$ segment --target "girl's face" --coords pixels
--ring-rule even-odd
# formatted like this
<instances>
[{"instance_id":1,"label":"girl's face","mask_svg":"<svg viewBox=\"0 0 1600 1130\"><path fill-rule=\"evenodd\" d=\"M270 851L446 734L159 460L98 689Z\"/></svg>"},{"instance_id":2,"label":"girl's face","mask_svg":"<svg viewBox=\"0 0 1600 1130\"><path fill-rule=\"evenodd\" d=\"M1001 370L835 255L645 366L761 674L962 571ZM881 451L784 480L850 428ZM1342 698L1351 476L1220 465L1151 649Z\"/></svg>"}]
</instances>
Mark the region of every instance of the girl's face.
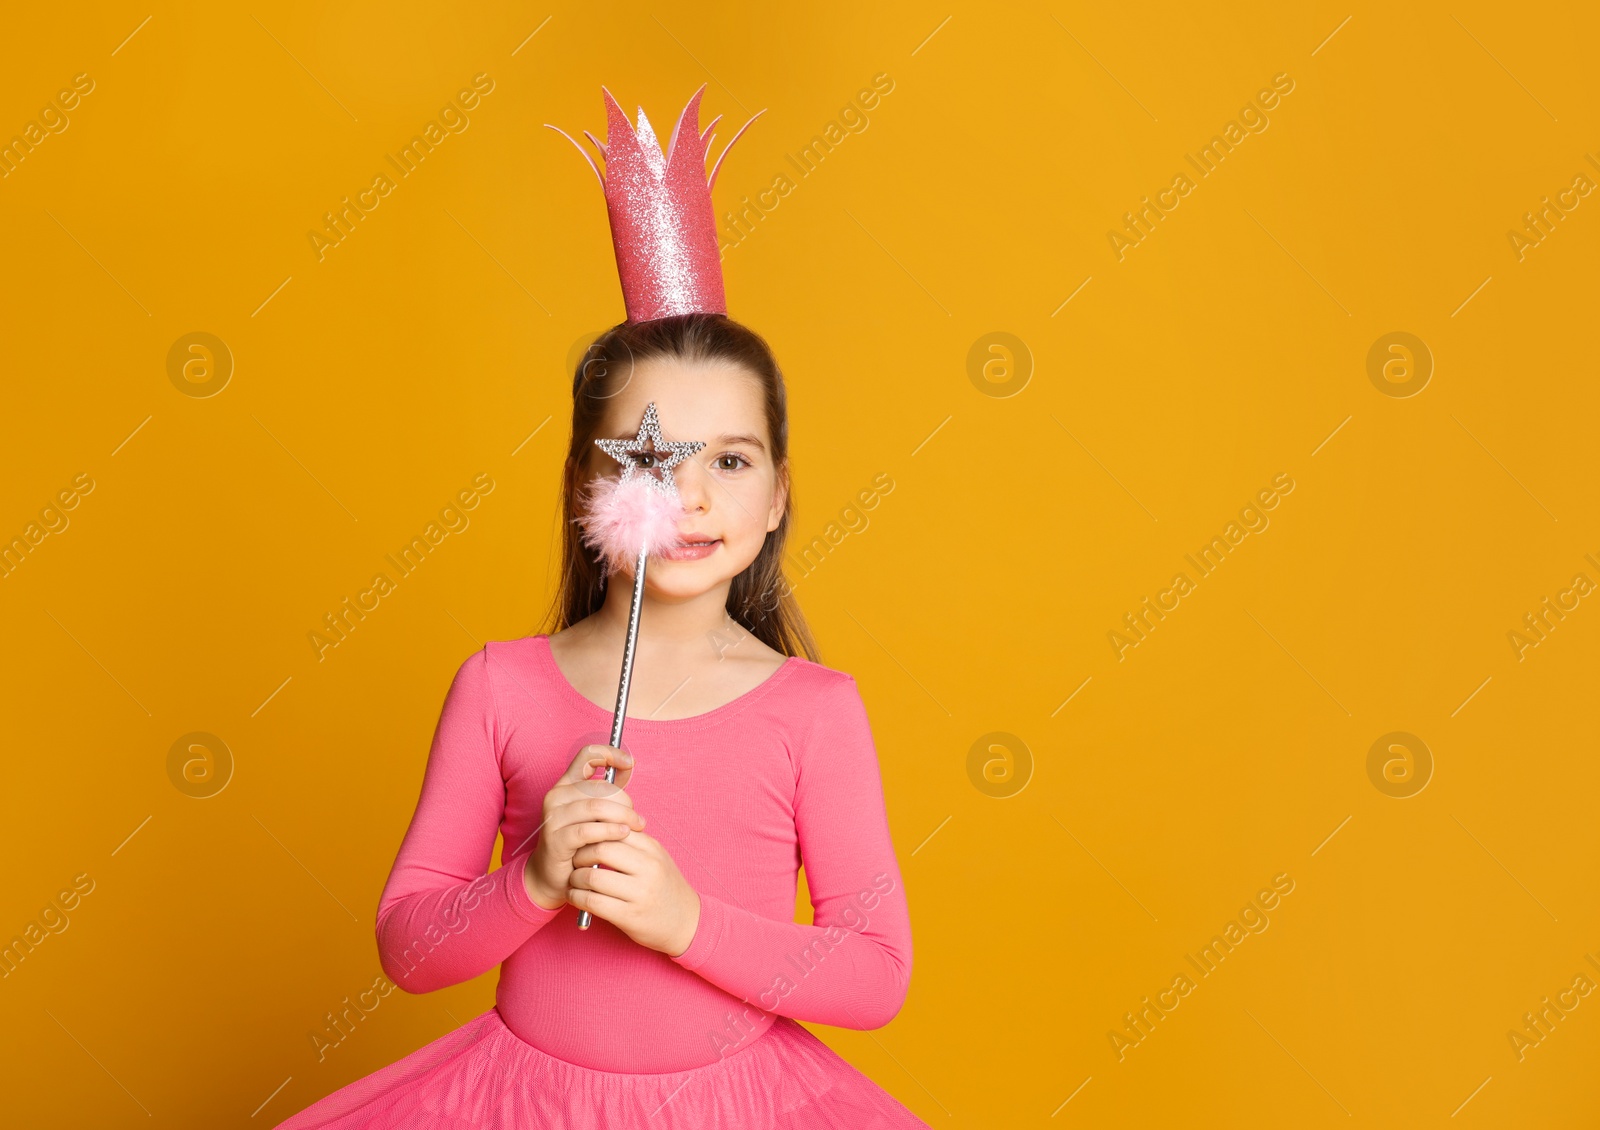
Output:
<instances>
[{"instance_id":1,"label":"girl's face","mask_svg":"<svg viewBox=\"0 0 1600 1130\"><path fill-rule=\"evenodd\" d=\"M595 438L635 439L648 404L655 403L663 437L670 441L701 441L706 445L671 471L686 512L678 525L685 547L651 559L645 585L657 598L687 600L729 583L755 560L769 532L777 528L783 515L787 488L784 471L773 462L760 381L742 368L724 363L692 363L659 358L636 364L627 383L609 399ZM622 468L614 458L590 444L585 479L619 474Z\"/></svg>"}]
</instances>

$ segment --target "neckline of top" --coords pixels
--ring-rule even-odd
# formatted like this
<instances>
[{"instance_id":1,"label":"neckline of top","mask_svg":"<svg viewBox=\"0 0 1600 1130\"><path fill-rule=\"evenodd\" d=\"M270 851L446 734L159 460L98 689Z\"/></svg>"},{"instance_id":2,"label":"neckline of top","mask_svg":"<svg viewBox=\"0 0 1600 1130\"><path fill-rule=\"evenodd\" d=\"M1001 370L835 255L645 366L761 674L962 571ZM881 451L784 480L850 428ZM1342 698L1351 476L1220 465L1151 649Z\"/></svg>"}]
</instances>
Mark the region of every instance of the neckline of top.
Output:
<instances>
[{"instance_id":1,"label":"neckline of top","mask_svg":"<svg viewBox=\"0 0 1600 1130\"><path fill-rule=\"evenodd\" d=\"M708 711L682 718L661 720L627 715L625 730L662 732L702 728L720 721L767 694L785 680L802 661L800 657L788 656L778 668L759 684L725 703ZM563 695L579 707L609 720L614 715L614 707L603 706L586 697L568 679L555 661L548 634L542 633L524 639L532 644L536 659L546 670Z\"/></svg>"}]
</instances>

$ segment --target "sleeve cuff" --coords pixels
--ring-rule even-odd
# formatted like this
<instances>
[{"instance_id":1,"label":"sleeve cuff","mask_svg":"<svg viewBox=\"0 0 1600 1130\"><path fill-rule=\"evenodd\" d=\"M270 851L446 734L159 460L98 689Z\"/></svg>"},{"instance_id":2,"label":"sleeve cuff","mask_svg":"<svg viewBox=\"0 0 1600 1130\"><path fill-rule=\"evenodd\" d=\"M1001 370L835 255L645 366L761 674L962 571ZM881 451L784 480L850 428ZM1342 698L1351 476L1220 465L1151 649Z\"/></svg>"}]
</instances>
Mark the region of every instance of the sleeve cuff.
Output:
<instances>
[{"instance_id":1,"label":"sleeve cuff","mask_svg":"<svg viewBox=\"0 0 1600 1130\"><path fill-rule=\"evenodd\" d=\"M561 913L565 905L552 909L542 907L532 899L527 890L523 875L529 853L525 853L502 866L501 871L506 872L505 891L507 900L515 913L526 922L542 926Z\"/></svg>"},{"instance_id":2,"label":"sleeve cuff","mask_svg":"<svg viewBox=\"0 0 1600 1130\"><path fill-rule=\"evenodd\" d=\"M670 959L690 971L697 971L707 963L713 954L724 932L727 918L727 909L725 903L699 892L700 913L696 931L689 947L681 954Z\"/></svg>"}]
</instances>

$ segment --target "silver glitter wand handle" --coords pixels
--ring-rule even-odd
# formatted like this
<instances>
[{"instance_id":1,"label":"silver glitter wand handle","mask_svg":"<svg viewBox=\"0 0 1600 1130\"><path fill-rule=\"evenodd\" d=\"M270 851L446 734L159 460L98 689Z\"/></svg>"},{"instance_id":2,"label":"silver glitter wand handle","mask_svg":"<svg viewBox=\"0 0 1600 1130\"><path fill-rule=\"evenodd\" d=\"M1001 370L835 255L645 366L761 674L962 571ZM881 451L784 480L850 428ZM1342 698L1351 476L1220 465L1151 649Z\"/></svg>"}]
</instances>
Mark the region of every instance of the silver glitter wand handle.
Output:
<instances>
[{"instance_id":1,"label":"silver glitter wand handle","mask_svg":"<svg viewBox=\"0 0 1600 1130\"><path fill-rule=\"evenodd\" d=\"M648 556L648 546L641 548L637 559L625 647L609 745L619 749L622 734L635 656ZM587 930L592 925L592 916L588 910L582 910L578 916L577 925L580 930ZM616 765L607 765L604 777L606 782L614 784Z\"/></svg>"}]
</instances>

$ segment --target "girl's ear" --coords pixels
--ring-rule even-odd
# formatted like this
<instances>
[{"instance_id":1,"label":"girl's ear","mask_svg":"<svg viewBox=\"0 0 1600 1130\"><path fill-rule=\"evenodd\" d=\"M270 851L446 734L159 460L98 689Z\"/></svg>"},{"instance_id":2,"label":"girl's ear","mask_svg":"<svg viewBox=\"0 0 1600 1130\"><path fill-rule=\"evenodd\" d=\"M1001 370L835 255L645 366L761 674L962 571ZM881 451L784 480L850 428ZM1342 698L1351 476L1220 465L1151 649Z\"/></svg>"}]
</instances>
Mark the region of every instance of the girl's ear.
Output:
<instances>
[{"instance_id":1,"label":"girl's ear","mask_svg":"<svg viewBox=\"0 0 1600 1130\"><path fill-rule=\"evenodd\" d=\"M768 524L766 528L769 533L777 529L782 520L787 503L789 486L789 468L786 461L779 466L774 488L772 506L769 512Z\"/></svg>"}]
</instances>

